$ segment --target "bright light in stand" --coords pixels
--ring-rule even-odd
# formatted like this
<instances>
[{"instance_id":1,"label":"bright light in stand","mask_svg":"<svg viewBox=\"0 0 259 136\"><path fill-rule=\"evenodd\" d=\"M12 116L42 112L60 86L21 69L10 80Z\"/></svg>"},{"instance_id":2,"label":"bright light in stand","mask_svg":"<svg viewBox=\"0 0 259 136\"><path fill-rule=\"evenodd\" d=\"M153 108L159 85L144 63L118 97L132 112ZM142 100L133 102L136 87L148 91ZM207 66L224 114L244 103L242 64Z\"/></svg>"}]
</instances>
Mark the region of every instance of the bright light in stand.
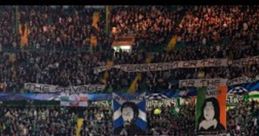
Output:
<instances>
[{"instance_id":1,"label":"bright light in stand","mask_svg":"<svg viewBox=\"0 0 259 136\"><path fill-rule=\"evenodd\" d=\"M119 47L123 50L127 50L131 49L131 46L129 45L124 45Z\"/></svg>"}]
</instances>

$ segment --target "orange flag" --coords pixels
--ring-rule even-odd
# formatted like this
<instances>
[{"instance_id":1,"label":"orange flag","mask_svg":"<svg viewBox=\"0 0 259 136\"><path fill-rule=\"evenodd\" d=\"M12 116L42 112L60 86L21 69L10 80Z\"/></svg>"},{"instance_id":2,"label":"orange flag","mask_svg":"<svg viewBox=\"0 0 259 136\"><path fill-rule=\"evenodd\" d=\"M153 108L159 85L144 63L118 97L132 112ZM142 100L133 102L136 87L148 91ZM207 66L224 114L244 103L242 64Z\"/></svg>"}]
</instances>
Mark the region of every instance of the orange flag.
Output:
<instances>
[{"instance_id":1,"label":"orange flag","mask_svg":"<svg viewBox=\"0 0 259 136\"><path fill-rule=\"evenodd\" d=\"M19 28L20 40L20 45L21 47L28 46L29 40L28 38L29 36L30 31L29 30L27 25L25 24L21 24L20 26L19 24Z\"/></svg>"}]
</instances>

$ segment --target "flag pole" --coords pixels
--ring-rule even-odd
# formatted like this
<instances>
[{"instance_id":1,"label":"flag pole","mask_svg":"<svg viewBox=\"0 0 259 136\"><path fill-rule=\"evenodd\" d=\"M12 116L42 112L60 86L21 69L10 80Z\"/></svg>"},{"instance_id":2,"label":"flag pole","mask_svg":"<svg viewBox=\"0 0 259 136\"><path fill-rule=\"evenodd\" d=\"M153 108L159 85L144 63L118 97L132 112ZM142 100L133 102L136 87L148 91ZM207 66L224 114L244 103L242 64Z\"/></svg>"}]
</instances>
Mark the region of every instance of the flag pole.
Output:
<instances>
[{"instance_id":1,"label":"flag pole","mask_svg":"<svg viewBox=\"0 0 259 136\"><path fill-rule=\"evenodd\" d=\"M105 11L106 15L106 22L105 31L107 35L109 34L109 30L110 20L110 13L111 7L109 6L104 7L106 8L106 13Z\"/></svg>"}]
</instances>

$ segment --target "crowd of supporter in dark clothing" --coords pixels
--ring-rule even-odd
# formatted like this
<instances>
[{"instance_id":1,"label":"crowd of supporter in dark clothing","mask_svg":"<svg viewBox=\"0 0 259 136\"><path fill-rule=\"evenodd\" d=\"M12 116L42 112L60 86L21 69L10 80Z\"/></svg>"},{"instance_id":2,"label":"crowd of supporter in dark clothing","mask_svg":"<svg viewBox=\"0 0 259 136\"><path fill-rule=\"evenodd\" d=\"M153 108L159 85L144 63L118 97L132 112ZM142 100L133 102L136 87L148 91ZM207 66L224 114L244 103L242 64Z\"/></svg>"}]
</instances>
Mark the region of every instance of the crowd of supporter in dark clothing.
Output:
<instances>
[{"instance_id":1,"label":"crowd of supporter in dark clothing","mask_svg":"<svg viewBox=\"0 0 259 136\"><path fill-rule=\"evenodd\" d=\"M91 104L86 108L70 108L55 106L50 107L48 106L39 107L30 105L31 106L19 107L11 107L1 106L0 112L1 116L0 121L0 135L3 136L19 135L23 136L32 135L63 135L68 136L75 135L77 118L82 118L84 119L81 131L81 135L88 136L102 135L107 136L112 134L112 113L111 104L100 104L100 102L95 104ZM172 135L195 135L195 109L194 104L188 103L190 104L184 104L179 107L179 110L175 110L176 106L171 104L159 106L150 104L147 108L147 112L148 128L147 135L163 135L167 136ZM258 135L259 126L258 125L259 117L258 113L259 111L258 102L241 102L233 108L227 111L227 135L247 135L251 136ZM154 114L154 110L158 108L161 110L161 114Z\"/></svg>"},{"instance_id":2,"label":"crowd of supporter in dark clothing","mask_svg":"<svg viewBox=\"0 0 259 136\"><path fill-rule=\"evenodd\" d=\"M215 58L240 59L259 55L259 35L258 31L259 13L259 6L148 6L144 7L138 6L113 6L110 15L110 30L116 31L112 33L105 33L106 21L106 9L102 7L95 8L80 6L0 6L0 92L24 92L24 83L37 83L64 86L71 86L93 84L103 84L107 86L102 92L123 91L128 89L138 73L130 73L117 69L112 69L107 72L94 73L95 67L106 65L108 61L112 61L114 65L121 64L141 64L146 63L148 58L150 63L157 63ZM23 135L35 135L39 136L54 135L74 135L78 111L74 109L55 107L28 107L24 108L16 107L0 107L0 136ZM251 65L246 65L242 67L187 68L152 72L141 72L141 78L138 82L137 90L151 92L172 89L178 89L178 80L191 79L220 78L232 79L240 76L254 77L259 75L259 63ZM172 106L160 107L163 112L159 115L154 115L153 110L157 107L153 107L148 111L149 129L148 135L194 135L194 107L187 105L180 108L180 112L176 115L171 112ZM254 114L258 109L258 103L242 103L227 112L227 119L228 135L258 135L258 114ZM112 134L112 111L110 106L93 105L83 112L84 124L81 133L88 136ZM135 36L135 42L131 52L116 52L112 48L112 42L118 38L127 35ZM21 39L20 24L25 25L28 29L28 44L21 47L20 43ZM173 36L176 36L176 44L174 49L166 52L166 47ZM97 27L93 25L93 14L98 13L100 18ZM97 45L93 46L91 42L91 36L97 36Z\"/></svg>"},{"instance_id":3,"label":"crowd of supporter in dark clothing","mask_svg":"<svg viewBox=\"0 0 259 136\"><path fill-rule=\"evenodd\" d=\"M258 102L253 101L247 103L243 101L241 101L233 108L228 110L227 113L227 120L228 118L227 125L228 130L227 132L231 135L258 135L259 133L258 128L259 118Z\"/></svg>"},{"instance_id":4,"label":"crowd of supporter in dark clothing","mask_svg":"<svg viewBox=\"0 0 259 136\"><path fill-rule=\"evenodd\" d=\"M160 106L152 106L149 111L147 117L148 115L149 123L149 135L156 135L154 136L161 135L179 135L183 134L188 135L192 135L194 134L195 126L195 117L195 110L193 106L189 105L183 105L178 109L180 110L175 110L176 106L170 105L164 105ZM161 114L158 115L154 114L154 110L158 108L161 109Z\"/></svg>"},{"instance_id":5,"label":"crowd of supporter in dark clothing","mask_svg":"<svg viewBox=\"0 0 259 136\"><path fill-rule=\"evenodd\" d=\"M97 66L102 66L106 64L107 60L112 60L114 64L141 64L146 62L147 58L151 58L151 63L156 63L204 59L211 58L221 58L238 59L259 55L258 34L258 10L257 6L178 6L175 7L149 6L142 8L132 6L126 7L113 7L111 11L111 26L116 28L117 32L115 38L122 35L126 35L135 34L136 40L134 48L131 53L125 52L115 52L111 47L111 43L114 38L109 35L105 34L105 8L85 8L82 6L62 7L58 6L54 7L46 6L41 7L19 6L17 10L15 7L7 7L1 8L1 12L0 53L1 58L0 67L0 89L4 91L17 92L22 91L23 84L27 82L58 85L62 86L92 84L103 84L101 82L105 72L94 74L93 69ZM258 75L258 64L238 68L234 67L216 68L205 68L179 69L167 71L142 73L142 78L139 82L139 86L138 90L155 90L177 88L177 81L183 79L210 78L226 78L231 79L237 77L244 76L253 77ZM109 73L106 84L106 91L111 90L127 90L137 73L128 73L113 68ZM27 24L29 29L28 46L20 48L20 34L14 30L17 22L23 23ZM165 51L147 52L156 46L161 45L160 49L165 47L173 35L177 35L177 48L168 53ZM98 43L95 50L91 53L89 40L91 35L96 35ZM99 12L100 20L98 24L98 28L92 26L93 16L94 12Z\"/></svg>"}]
</instances>

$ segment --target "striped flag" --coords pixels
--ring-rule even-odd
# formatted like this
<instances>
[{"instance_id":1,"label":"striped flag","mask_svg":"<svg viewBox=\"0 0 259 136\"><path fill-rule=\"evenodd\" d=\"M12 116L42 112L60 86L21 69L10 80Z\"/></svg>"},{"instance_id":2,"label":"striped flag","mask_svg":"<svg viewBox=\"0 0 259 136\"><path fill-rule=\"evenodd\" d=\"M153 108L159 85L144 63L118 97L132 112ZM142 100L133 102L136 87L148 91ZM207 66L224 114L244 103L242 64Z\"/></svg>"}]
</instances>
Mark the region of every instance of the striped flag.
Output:
<instances>
[{"instance_id":1,"label":"striped flag","mask_svg":"<svg viewBox=\"0 0 259 136\"><path fill-rule=\"evenodd\" d=\"M248 92L250 93L248 94L246 100L247 98L247 101L250 99L258 100L259 98L259 91L250 91L252 92ZM245 98L244 97L244 99L245 99Z\"/></svg>"}]
</instances>

